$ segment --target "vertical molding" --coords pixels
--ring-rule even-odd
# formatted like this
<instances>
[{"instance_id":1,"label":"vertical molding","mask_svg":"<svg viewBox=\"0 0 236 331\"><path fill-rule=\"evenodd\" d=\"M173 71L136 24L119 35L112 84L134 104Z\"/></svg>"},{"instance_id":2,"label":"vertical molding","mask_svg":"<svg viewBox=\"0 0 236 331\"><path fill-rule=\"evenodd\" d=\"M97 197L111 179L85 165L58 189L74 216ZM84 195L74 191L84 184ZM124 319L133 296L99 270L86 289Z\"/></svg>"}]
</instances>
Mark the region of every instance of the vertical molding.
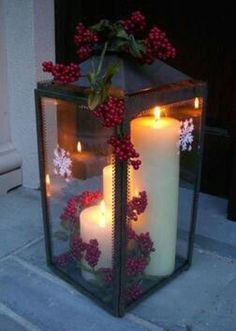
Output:
<instances>
[{"instance_id":1,"label":"vertical molding","mask_svg":"<svg viewBox=\"0 0 236 331\"><path fill-rule=\"evenodd\" d=\"M7 69L8 63L7 58L6 37L7 39L6 28L6 14L4 1L0 0L0 87L1 85L0 94L0 195L5 194L11 189L17 186L21 185L22 181L21 170L21 159L13 144L11 140L9 117L9 108L8 73Z\"/></svg>"},{"instance_id":2,"label":"vertical molding","mask_svg":"<svg viewBox=\"0 0 236 331\"><path fill-rule=\"evenodd\" d=\"M39 188L39 177L38 162L35 113L34 96L33 92L37 81L47 77L41 72L41 62L45 60L50 60L54 61L55 57L54 36L54 0L43 0L39 1L33 0L1 0L4 5L4 14L6 26L5 34L7 58L7 70L8 84L10 125L13 144L14 144L22 157L23 165L23 182L24 186L35 188Z\"/></svg>"}]
</instances>

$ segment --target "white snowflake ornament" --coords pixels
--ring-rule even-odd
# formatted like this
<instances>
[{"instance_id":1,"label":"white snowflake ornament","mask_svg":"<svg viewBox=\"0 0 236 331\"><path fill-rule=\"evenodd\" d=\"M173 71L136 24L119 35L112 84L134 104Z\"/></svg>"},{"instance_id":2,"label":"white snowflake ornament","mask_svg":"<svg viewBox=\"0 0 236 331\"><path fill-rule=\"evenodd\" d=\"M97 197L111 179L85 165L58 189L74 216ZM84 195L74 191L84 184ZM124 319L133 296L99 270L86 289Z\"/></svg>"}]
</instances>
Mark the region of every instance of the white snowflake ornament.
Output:
<instances>
[{"instance_id":1,"label":"white snowflake ornament","mask_svg":"<svg viewBox=\"0 0 236 331\"><path fill-rule=\"evenodd\" d=\"M59 176L64 177L67 182L69 181L72 173L71 169L72 165L72 161L70 157L70 153L63 149L58 146L54 150L54 156L53 163L55 168L54 169L54 173Z\"/></svg>"},{"instance_id":2,"label":"white snowflake ornament","mask_svg":"<svg viewBox=\"0 0 236 331\"><path fill-rule=\"evenodd\" d=\"M193 134L194 128L193 120L192 118L181 121L180 122L180 127L179 132L180 136L179 140L177 144L179 151L191 151L192 149L192 145L194 138Z\"/></svg>"}]
</instances>

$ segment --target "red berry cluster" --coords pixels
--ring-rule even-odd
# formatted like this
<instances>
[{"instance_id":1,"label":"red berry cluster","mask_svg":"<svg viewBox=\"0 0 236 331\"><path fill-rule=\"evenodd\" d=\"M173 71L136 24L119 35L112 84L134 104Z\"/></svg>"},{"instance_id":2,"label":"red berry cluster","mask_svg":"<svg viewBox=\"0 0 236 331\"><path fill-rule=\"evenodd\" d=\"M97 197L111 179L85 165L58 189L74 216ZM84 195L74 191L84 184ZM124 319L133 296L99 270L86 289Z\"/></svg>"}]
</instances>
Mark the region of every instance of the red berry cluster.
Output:
<instances>
[{"instance_id":1,"label":"red berry cluster","mask_svg":"<svg viewBox=\"0 0 236 331\"><path fill-rule=\"evenodd\" d=\"M110 285L111 284L112 284L113 277L113 273L112 268L102 268L98 270L101 272L102 278L105 283Z\"/></svg>"},{"instance_id":2,"label":"red berry cluster","mask_svg":"<svg viewBox=\"0 0 236 331\"><path fill-rule=\"evenodd\" d=\"M135 301L136 300L141 296L143 292L140 284L136 283L134 284L133 284L127 287L126 292L126 300L129 302Z\"/></svg>"},{"instance_id":3,"label":"red berry cluster","mask_svg":"<svg viewBox=\"0 0 236 331\"><path fill-rule=\"evenodd\" d=\"M153 246L153 241L151 240L149 232L145 233L142 233L136 237L137 242L140 250L141 254L146 257L150 255L150 253L155 251L155 248Z\"/></svg>"},{"instance_id":4,"label":"red berry cluster","mask_svg":"<svg viewBox=\"0 0 236 331\"><path fill-rule=\"evenodd\" d=\"M135 231L128 225L127 226L127 236L128 240L135 240L137 236Z\"/></svg>"},{"instance_id":5,"label":"red berry cluster","mask_svg":"<svg viewBox=\"0 0 236 331\"><path fill-rule=\"evenodd\" d=\"M85 191L80 195L71 197L67 202L67 204L63 211L64 212L60 215L61 220L65 220L69 221L73 226L76 222L76 217L78 210L79 206L81 208L87 207L91 205L96 201L102 198L102 193L99 191Z\"/></svg>"},{"instance_id":6,"label":"red berry cluster","mask_svg":"<svg viewBox=\"0 0 236 331\"><path fill-rule=\"evenodd\" d=\"M102 193L99 191L85 191L79 196L78 197L78 201L81 207L82 208L90 206L95 202L100 199L102 199Z\"/></svg>"},{"instance_id":7,"label":"red berry cluster","mask_svg":"<svg viewBox=\"0 0 236 331\"><path fill-rule=\"evenodd\" d=\"M128 257L126 261L126 273L128 277L136 276L141 273L143 273L147 265L147 262L145 258L144 257L132 256L130 257Z\"/></svg>"},{"instance_id":8,"label":"red berry cluster","mask_svg":"<svg viewBox=\"0 0 236 331\"><path fill-rule=\"evenodd\" d=\"M132 221L130 220L137 221L138 219L138 215L142 214L145 210L147 206L148 202L147 201L147 195L145 191L141 191L143 192L139 192L139 197L134 197L128 202L127 207L127 213L128 221Z\"/></svg>"},{"instance_id":9,"label":"red berry cluster","mask_svg":"<svg viewBox=\"0 0 236 331\"><path fill-rule=\"evenodd\" d=\"M79 200L79 196L72 196L67 202L67 204L63 211L63 212L60 217L62 221L63 220L67 220L73 224L77 223L76 222L76 217Z\"/></svg>"},{"instance_id":10,"label":"red berry cluster","mask_svg":"<svg viewBox=\"0 0 236 331\"><path fill-rule=\"evenodd\" d=\"M58 267L62 267L62 268L67 266L67 265L73 261L73 257L70 252L65 252L67 253L60 254L62 255L54 256L52 260L53 260L53 264L54 262Z\"/></svg>"},{"instance_id":11,"label":"red berry cluster","mask_svg":"<svg viewBox=\"0 0 236 331\"><path fill-rule=\"evenodd\" d=\"M78 23L74 37L74 42L75 44L78 48L77 53L79 57L79 58L82 62L92 55L92 46L97 43L99 39L97 34L92 31L86 27L85 27L83 23Z\"/></svg>"},{"instance_id":12,"label":"red berry cluster","mask_svg":"<svg viewBox=\"0 0 236 331\"><path fill-rule=\"evenodd\" d=\"M101 253L98 246L98 241L95 239L93 239L88 242L90 243L86 243L86 252L84 257L88 264L93 268L96 266L99 260Z\"/></svg>"},{"instance_id":13,"label":"red berry cluster","mask_svg":"<svg viewBox=\"0 0 236 331\"><path fill-rule=\"evenodd\" d=\"M139 169L139 168L141 164L141 160L137 159L139 155L136 151L133 144L132 143L129 135L127 135L122 138L120 138L113 136L108 140L108 143L113 146L114 152L117 157L121 160L124 161L128 161L130 165L132 165L135 170Z\"/></svg>"},{"instance_id":14,"label":"red berry cluster","mask_svg":"<svg viewBox=\"0 0 236 331\"><path fill-rule=\"evenodd\" d=\"M68 65L60 64L55 64L55 65L50 61L48 62L44 62L42 63L43 71L47 72L52 74L54 78L54 81L64 84L72 83L73 82L79 79L80 75L80 70L79 65L72 63Z\"/></svg>"},{"instance_id":15,"label":"red berry cluster","mask_svg":"<svg viewBox=\"0 0 236 331\"><path fill-rule=\"evenodd\" d=\"M82 257L82 255L86 248L86 244L82 241L82 238L78 235L74 235L71 239L70 246L70 250L71 256L77 260L80 260Z\"/></svg>"},{"instance_id":16,"label":"red berry cluster","mask_svg":"<svg viewBox=\"0 0 236 331\"><path fill-rule=\"evenodd\" d=\"M135 11L131 13L130 17L124 20L121 20L120 22L124 29L128 34L134 34L136 33L144 30L146 26L146 17L139 11Z\"/></svg>"},{"instance_id":17,"label":"red berry cluster","mask_svg":"<svg viewBox=\"0 0 236 331\"><path fill-rule=\"evenodd\" d=\"M109 96L108 101L104 102L95 108L94 112L95 116L96 116L102 119L102 123L104 127L114 127L118 125L123 121L124 109L124 101L115 97Z\"/></svg>"},{"instance_id":18,"label":"red berry cluster","mask_svg":"<svg viewBox=\"0 0 236 331\"><path fill-rule=\"evenodd\" d=\"M57 265L61 267L66 267L72 262L76 260L80 261L83 257L87 263L93 268L96 266L99 260L101 253L99 249L98 241L96 239L92 239L87 243L83 242L82 238L77 234L72 236L70 244L70 250L67 252L53 258L53 262Z\"/></svg>"},{"instance_id":19,"label":"red berry cluster","mask_svg":"<svg viewBox=\"0 0 236 331\"><path fill-rule=\"evenodd\" d=\"M151 64L153 63L155 59L161 59L165 60L168 58L174 58L176 55L176 51L166 36L166 33L162 32L158 27L153 27L150 31L147 37L144 42L145 44L145 49L146 49L142 59L142 62L147 64Z\"/></svg>"}]
</instances>

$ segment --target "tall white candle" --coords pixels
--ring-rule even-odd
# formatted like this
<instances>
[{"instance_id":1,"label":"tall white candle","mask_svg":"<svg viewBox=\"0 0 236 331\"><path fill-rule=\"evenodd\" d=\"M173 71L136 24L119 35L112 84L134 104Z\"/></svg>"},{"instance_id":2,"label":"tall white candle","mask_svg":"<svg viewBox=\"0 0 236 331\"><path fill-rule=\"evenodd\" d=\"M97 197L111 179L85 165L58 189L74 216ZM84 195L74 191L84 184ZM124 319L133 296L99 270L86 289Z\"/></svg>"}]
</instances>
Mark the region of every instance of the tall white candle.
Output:
<instances>
[{"instance_id":1,"label":"tall white candle","mask_svg":"<svg viewBox=\"0 0 236 331\"><path fill-rule=\"evenodd\" d=\"M111 210L112 204L113 194L113 190L112 181L113 183L112 176L112 165L109 165L103 168L103 196L106 208L110 208Z\"/></svg>"},{"instance_id":2,"label":"tall white candle","mask_svg":"<svg viewBox=\"0 0 236 331\"><path fill-rule=\"evenodd\" d=\"M141 117L134 119L131 123L131 138L136 150L140 153L140 157L142 164L139 170L132 170L131 174L132 178L132 188L133 194L144 190L147 192L148 204L146 211L140 216L138 221L133 223L133 227L138 233L149 232L154 244L156 251L151 254L151 259L146 271L150 275L167 276L173 272L175 265L177 226L178 193L179 179L179 158L176 145L179 138L179 121L172 118L164 118L156 119L151 116L147 117Z\"/></svg>"},{"instance_id":3,"label":"tall white candle","mask_svg":"<svg viewBox=\"0 0 236 331\"><path fill-rule=\"evenodd\" d=\"M98 241L99 249L101 253L96 269L98 269L102 267L111 268L112 264L112 221L111 212L106 208L104 204L99 205L86 208L82 211L80 215L80 234L83 241L88 243L91 239L95 239ZM89 272L82 271L83 276L88 280L94 278ZM83 260L83 263L88 266L85 260Z\"/></svg>"}]
</instances>

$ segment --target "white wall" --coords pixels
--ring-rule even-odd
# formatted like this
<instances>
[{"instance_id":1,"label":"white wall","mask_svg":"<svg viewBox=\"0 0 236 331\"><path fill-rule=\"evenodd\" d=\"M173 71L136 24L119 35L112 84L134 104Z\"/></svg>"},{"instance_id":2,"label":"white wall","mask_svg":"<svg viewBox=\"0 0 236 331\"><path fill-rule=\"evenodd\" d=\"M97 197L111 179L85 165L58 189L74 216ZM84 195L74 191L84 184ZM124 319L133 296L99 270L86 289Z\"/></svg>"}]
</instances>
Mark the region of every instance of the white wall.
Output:
<instances>
[{"instance_id":1,"label":"white wall","mask_svg":"<svg viewBox=\"0 0 236 331\"><path fill-rule=\"evenodd\" d=\"M7 102L9 111L10 125L10 129L13 143L22 158L23 164L23 184L28 187L35 188L39 186L36 128L34 98L34 90L37 81L46 78L41 71L41 63L45 60L50 60L54 61L55 56L54 35L54 0L0 0L0 3L3 10L5 21L5 38L7 57L6 75L8 82L8 98Z\"/></svg>"},{"instance_id":2,"label":"white wall","mask_svg":"<svg viewBox=\"0 0 236 331\"><path fill-rule=\"evenodd\" d=\"M0 146L10 141L9 121L8 116L8 104L7 106L8 98L7 74L7 73L5 69L7 65L7 60L6 56L7 54L6 50L5 37L5 26L4 15L2 3L0 0L0 20L1 24L0 31L0 40L1 44L0 51L0 101Z\"/></svg>"}]
</instances>

